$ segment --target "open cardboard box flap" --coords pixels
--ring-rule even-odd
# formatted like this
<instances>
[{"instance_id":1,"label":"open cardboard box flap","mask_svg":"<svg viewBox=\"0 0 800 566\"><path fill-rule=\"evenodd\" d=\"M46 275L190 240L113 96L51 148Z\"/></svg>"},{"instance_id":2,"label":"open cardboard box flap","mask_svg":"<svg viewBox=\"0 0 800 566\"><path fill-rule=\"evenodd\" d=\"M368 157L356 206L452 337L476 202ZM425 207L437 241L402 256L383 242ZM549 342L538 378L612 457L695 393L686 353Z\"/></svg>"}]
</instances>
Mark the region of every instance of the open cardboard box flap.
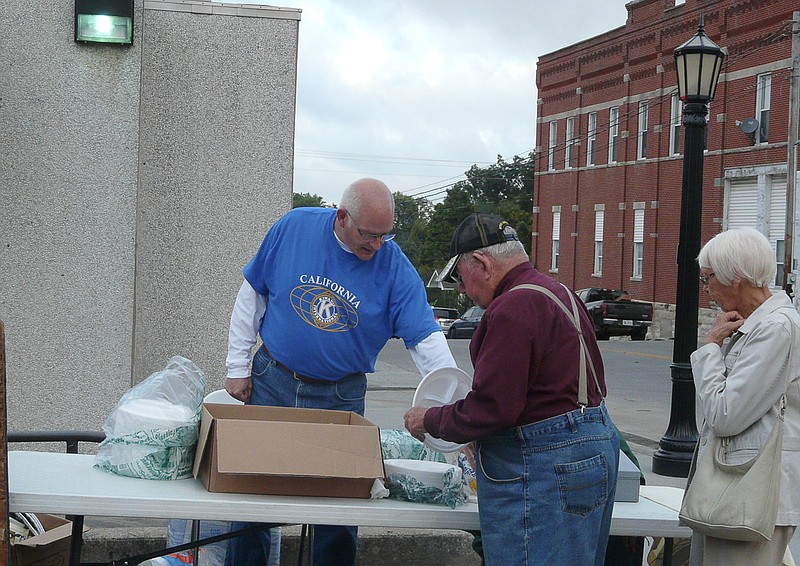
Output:
<instances>
[{"instance_id":1,"label":"open cardboard box flap","mask_svg":"<svg viewBox=\"0 0 800 566\"><path fill-rule=\"evenodd\" d=\"M40 534L18 542L14 545L29 547L34 547L46 545L58 540L71 536L72 524L70 521L50 515L42 514L36 514L46 531Z\"/></svg>"}]
</instances>

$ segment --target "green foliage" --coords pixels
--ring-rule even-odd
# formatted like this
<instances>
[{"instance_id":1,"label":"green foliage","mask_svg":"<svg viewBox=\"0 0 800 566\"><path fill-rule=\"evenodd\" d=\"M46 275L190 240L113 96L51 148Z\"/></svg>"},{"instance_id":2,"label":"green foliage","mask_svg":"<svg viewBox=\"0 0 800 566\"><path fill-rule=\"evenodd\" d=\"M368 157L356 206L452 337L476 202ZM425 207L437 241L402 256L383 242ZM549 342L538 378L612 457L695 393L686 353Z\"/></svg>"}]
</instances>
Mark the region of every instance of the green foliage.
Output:
<instances>
[{"instance_id":1,"label":"green foliage","mask_svg":"<svg viewBox=\"0 0 800 566\"><path fill-rule=\"evenodd\" d=\"M431 203L426 199L417 199L396 191L394 195L395 203L395 222L394 231L396 235L395 240L416 267L420 255L416 252L421 249L421 245L425 240L427 228L427 222L431 212ZM420 272L420 276L424 278L424 274Z\"/></svg>"},{"instance_id":2,"label":"green foliage","mask_svg":"<svg viewBox=\"0 0 800 566\"><path fill-rule=\"evenodd\" d=\"M448 191L444 201L433 206L422 229L416 231L414 239L401 246L426 282L435 269L442 269L449 258L449 243L455 229L472 211L499 215L515 227L522 243L530 255L533 193L534 160L532 153L525 157L515 156L509 163L498 156L497 163L485 168L480 168L474 165L465 173L466 180L455 183Z\"/></svg>"},{"instance_id":3,"label":"green foliage","mask_svg":"<svg viewBox=\"0 0 800 566\"><path fill-rule=\"evenodd\" d=\"M309 193L293 193L293 201L292 208L307 207L330 207L325 202L321 196L315 194L313 195Z\"/></svg>"}]
</instances>

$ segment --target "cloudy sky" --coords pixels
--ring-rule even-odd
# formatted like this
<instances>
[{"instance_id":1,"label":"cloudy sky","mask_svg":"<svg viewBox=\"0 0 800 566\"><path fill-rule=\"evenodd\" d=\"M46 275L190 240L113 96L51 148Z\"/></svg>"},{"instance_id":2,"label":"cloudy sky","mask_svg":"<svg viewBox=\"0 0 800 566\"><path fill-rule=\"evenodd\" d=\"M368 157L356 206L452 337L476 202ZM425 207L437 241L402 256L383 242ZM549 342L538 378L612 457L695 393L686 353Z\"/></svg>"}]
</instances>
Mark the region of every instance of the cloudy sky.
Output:
<instances>
[{"instance_id":1,"label":"cloudy sky","mask_svg":"<svg viewBox=\"0 0 800 566\"><path fill-rule=\"evenodd\" d=\"M337 202L344 187L354 180L368 175L385 181L392 190L440 201L448 185L461 179L472 164L484 166L495 162L498 154L509 161L514 155L527 155L535 146L536 91L535 68L539 56L624 25L627 17L626 0L294 0L249 2L300 8L294 191L321 195L328 204Z\"/></svg>"}]
</instances>

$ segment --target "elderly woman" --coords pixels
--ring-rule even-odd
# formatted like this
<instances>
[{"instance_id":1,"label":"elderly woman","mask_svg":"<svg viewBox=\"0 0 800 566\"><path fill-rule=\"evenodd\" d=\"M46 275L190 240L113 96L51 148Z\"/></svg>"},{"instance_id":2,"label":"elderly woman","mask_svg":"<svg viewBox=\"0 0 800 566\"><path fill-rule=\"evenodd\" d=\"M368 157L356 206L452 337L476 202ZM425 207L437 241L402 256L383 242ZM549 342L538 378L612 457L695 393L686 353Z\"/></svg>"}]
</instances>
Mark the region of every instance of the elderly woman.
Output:
<instances>
[{"instance_id":1,"label":"elderly woman","mask_svg":"<svg viewBox=\"0 0 800 566\"><path fill-rule=\"evenodd\" d=\"M713 238L702 248L698 258L701 284L721 310L707 336L707 343L692 354L691 361L695 384L704 417L700 435L700 458L711 457L704 449L714 437L730 437L725 454L728 463L738 464L751 460L765 442L777 418L779 401L789 383L782 452L780 497L775 533L769 542L746 542L720 539L695 533L692 539L691 565L780 565L787 548L800 519L800 428L800 316L787 295L781 291L773 295L768 287L776 276L775 253L766 237L754 229L729 229Z\"/></svg>"}]
</instances>

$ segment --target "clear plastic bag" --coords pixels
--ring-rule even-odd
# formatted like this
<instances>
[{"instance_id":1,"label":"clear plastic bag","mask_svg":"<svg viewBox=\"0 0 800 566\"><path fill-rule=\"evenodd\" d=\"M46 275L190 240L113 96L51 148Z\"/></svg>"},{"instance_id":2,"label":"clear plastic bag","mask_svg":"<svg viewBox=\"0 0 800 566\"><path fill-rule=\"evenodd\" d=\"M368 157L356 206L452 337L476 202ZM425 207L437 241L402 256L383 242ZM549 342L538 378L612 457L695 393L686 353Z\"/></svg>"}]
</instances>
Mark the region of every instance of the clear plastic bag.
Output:
<instances>
[{"instance_id":1,"label":"clear plastic bag","mask_svg":"<svg viewBox=\"0 0 800 566\"><path fill-rule=\"evenodd\" d=\"M227 539L216 543L205 545L199 548L197 566L224 566L229 542ZM192 521L181 519L171 519L168 523L167 548L187 543L191 540ZM226 521L216 521L204 520L199 522L199 538L202 539L227 533L230 528L230 523ZM188 565L193 563L192 550L181 553L189 557Z\"/></svg>"},{"instance_id":2,"label":"clear plastic bag","mask_svg":"<svg viewBox=\"0 0 800 566\"><path fill-rule=\"evenodd\" d=\"M462 472L462 481L466 490L471 495L477 495L477 481L475 469L474 470L475 463L471 452L469 453L463 451L458 454L457 463Z\"/></svg>"},{"instance_id":3,"label":"clear plastic bag","mask_svg":"<svg viewBox=\"0 0 800 566\"><path fill-rule=\"evenodd\" d=\"M198 566L224 566L230 540L225 540L200 547L198 555ZM190 542L191 538L192 520L172 519L168 523L167 546L171 547ZM199 538L201 539L228 533L231 529L231 522L225 521L201 520L199 524ZM281 527L273 527L270 531L270 555L266 566L280 566ZM179 553L184 560L184 564L193 564L192 550Z\"/></svg>"},{"instance_id":4,"label":"clear plastic bag","mask_svg":"<svg viewBox=\"0 0 800 566\"><path fill-rule=\"evenodd\" d=\"M197 442L205 384L204 374L192 361L180 356L170 358L164 369L151 375L143 381L126 392L108 416L103 426L107 438L99 445L95 463L96 467L119 475L149 479L182 479L191 477L195 446Z\"/></svg>"}]
</instances>

